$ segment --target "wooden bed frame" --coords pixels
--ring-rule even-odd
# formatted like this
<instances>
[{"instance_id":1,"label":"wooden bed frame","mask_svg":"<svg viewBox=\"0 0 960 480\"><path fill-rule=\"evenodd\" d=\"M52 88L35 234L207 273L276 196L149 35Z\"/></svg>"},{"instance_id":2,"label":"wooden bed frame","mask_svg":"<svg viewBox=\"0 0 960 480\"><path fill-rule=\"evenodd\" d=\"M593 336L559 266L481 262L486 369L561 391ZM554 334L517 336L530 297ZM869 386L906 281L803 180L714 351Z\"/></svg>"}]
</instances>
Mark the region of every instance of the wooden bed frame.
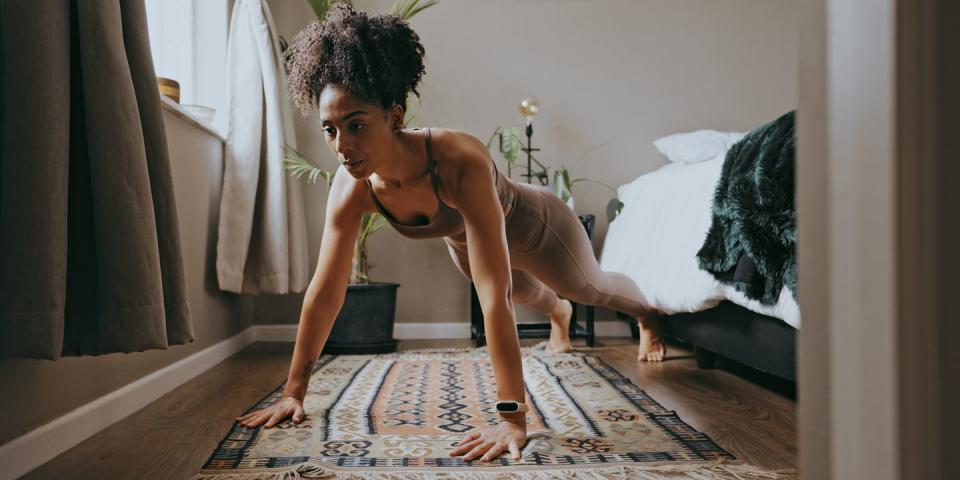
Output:
<instances>
[{"instance_id":1,"label":"wooden bed frame","mask_svg":"<svg viewBox=\"0 0 960 480\"><path fill-rule=\"evenodd\" d=\"M796 329L779 319L759 314L735 304L726 301L713 308L704 311L670 315L663 321L663 334L683 341L693 345L698 366L702 368L712 368L718 355L796 383ZM632 331L638 339L634 318L618 312L618 318L632 323Z\"/></svg>"},{"instance_id":2,"label":"wooden bed frame","mask_svg":"<svg viewBox=\"0 0 960 480\"><path fill-rule=\"evenodd\" d=\"M782 320L756 313L732 303L726 301L713 308L701 312L677 314L666 317L663 334L679 339L693 345L698 366L702 368L713 368L718 355L740 363L791 381L796 382L796 361L795 356L796 330ZM578 305L574 303L574 312L570 324L570 340L584 338L587 346L594 346L595 340L594 317L594 306L585 306L585 325L581 325L577 316ZM478 347L486 344L483 316L475 288L471 281L471 337ZM517 325L519 338L549 338L550 322ZM591 242L595 223L595 215L579 215L580 219ZM639 339L639 330L633 317L618 312L617 317L629 323L633 339Z\"/></svg>"}]
</instances>

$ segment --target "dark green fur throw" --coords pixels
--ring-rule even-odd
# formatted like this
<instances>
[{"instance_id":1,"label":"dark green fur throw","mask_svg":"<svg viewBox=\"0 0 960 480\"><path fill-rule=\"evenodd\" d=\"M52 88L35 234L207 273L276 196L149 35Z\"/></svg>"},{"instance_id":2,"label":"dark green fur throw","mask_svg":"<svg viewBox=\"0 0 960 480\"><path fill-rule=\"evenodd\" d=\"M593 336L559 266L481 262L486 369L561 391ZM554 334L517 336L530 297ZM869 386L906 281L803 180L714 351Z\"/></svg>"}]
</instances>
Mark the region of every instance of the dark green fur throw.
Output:
<instances>
[{"instance_id":1,"label":"dark green fur throw","mask_svg":"<svg viewBox=\"0 0 960 480\"><path fill-rule=\"evenodd\" d=\"M748 134L728 150L714 197L712 212L712 222L703 246L697 254L700 267L711 273L721 282L732 285L748 297L769 305L776 303L784 285L788 286L796 299L797 279L795 246L796 240L796 219L794 203L795 113L792 111Z\"/></svg>"}]
</instances>

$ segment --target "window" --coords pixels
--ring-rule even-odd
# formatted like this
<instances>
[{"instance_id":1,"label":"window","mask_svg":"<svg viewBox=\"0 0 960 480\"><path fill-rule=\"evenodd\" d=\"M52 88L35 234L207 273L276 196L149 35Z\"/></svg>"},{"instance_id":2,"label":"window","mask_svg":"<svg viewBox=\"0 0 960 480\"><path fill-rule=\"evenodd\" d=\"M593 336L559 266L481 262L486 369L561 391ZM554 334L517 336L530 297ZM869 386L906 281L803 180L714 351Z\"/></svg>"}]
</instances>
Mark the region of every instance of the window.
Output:
<instances>
[{"instance_id":1,"label":"window","mask_svg":"<svg viewBox=\"0 0 960 480\"><path fill-rule=\"evenodd\" d=\"M225 105L224 76L226 69L226 49L229 11L233 0L146 0L147 19L152 53L157 76L175 79L180 85L180 103L185 106L198 105L212 108L219 113Z\"/></svg>"}]
</instances>

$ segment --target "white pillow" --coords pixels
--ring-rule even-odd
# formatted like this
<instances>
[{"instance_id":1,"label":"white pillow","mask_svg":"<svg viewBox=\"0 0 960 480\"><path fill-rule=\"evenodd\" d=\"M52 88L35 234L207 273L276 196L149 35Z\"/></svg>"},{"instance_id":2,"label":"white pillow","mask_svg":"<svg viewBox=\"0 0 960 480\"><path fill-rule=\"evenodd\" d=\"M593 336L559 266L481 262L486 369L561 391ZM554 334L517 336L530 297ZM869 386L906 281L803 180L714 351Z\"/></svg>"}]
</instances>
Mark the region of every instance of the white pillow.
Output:
<instances>
[{"instance_id":1,"label":"white pillow","mask_svg":"<svg viewBox=\"0 0 960 480\"><path fill-rule=\"evenodd\" d=\"M733 132L721 132L713 130L699 130L694 132L674 134L654 140L655 147L672 162L686 164L696 163L712 159L719 155L724 153L735 143L744 137L745 133Z\"/></svg>"}]
</instances>

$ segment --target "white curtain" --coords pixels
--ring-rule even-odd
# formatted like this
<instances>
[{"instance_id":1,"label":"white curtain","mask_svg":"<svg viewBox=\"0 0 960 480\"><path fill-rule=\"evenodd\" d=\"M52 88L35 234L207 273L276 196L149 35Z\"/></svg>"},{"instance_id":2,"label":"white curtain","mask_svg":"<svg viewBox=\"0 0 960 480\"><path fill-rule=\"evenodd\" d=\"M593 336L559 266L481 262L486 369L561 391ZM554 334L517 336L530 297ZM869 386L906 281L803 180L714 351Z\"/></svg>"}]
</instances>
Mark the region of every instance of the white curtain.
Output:
<instances>
[{"instance_id":1,"label":"white curtain","mask_svg":"<svg viewBox=\"0 0 960 480\"><path fill-rule=\"evenodd\" d=\"M227 92L225 163L219 222L216 268L221 290L246 294L303 292L308 282L309 272L305 217L299 180L288 176L283 164L285 144L295 149L294 127L277 33L266 0L236 0L232 14L227 52Z\"/></svg>"}]
</instances>

